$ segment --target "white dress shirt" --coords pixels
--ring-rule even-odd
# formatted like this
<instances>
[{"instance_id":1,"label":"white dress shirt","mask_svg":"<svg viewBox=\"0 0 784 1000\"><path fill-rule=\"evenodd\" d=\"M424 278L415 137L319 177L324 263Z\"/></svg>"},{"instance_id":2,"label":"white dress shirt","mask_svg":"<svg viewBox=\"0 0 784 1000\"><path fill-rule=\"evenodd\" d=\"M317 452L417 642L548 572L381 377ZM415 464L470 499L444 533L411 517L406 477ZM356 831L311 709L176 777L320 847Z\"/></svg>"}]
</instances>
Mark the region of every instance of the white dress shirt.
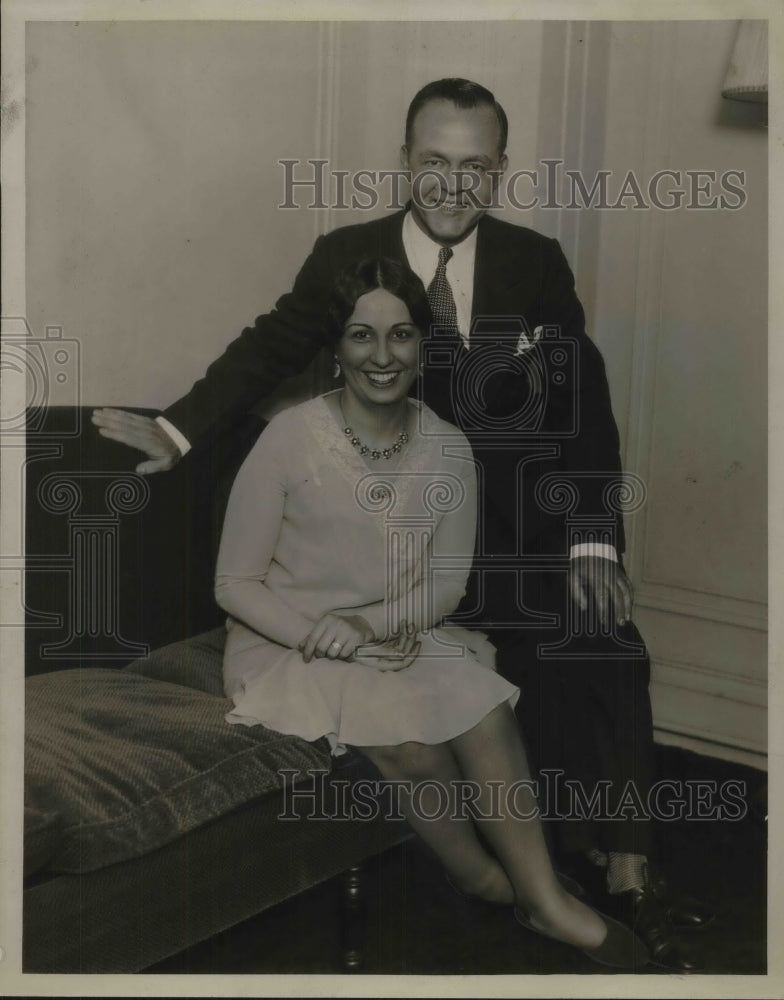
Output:
<instances>
[{"instance_id":1,"label":"white dress shirt","mask_svg":"<svg viewBox=\"0 0 784 1000\"><path fill-rule=\"evenodd\" d=\"M477 232L476 227L462 242L451 247L453 254L446 266L446 275L452 291L456 307L458 330L467 348L469 343L473 297L473 287ZM417 224L410 211L404 217L402 235L404 250L411 269L417 274L427 289L432 281L438 264L438 257L441 245L433 241Z\"/></svg>"},{"instance_id":2,"label":"white dress shirt","mask_svg":"<svg viewBox=\"0 0 784 1000\"><path fill-rule=\"evenodd\" d=\"M156 421L174 442L180 451L182 456L186 455L191 448L191 444L184 435L165 418L162 415L155 418Z\"/></svg>"}]
</instances>

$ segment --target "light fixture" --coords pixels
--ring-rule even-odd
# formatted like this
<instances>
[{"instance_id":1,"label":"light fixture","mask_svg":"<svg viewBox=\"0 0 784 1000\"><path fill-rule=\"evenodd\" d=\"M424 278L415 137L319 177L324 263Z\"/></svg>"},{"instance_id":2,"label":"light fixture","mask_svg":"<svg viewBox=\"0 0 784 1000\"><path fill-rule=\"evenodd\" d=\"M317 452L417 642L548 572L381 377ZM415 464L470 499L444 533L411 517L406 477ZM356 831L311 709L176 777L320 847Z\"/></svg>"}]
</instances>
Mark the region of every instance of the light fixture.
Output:
<instances>
[{"instance_id":1,"label":"light fixture","mask_svg":"<svg viewBox=\"0 0 784 1000\"><path fill-rule=\"evenodd\" d=\"M722 92L723 97L740 101L759 103L768 103L768 24L766 20L740 20Z\"/></svg>"}]
</instances>

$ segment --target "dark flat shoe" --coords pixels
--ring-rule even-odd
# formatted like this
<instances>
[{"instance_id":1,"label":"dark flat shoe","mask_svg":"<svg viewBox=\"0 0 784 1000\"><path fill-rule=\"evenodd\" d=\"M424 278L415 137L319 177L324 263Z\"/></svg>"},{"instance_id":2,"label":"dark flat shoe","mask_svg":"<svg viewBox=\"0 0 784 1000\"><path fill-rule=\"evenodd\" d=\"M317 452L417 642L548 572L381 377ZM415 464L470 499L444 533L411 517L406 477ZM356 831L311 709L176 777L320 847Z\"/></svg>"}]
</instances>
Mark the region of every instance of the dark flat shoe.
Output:
<instances>
[{"instance_id":1,"label":"dark flat shoe","mask_svg":"<svg viewBox=\"0 0 784 1000\"><path fill-rule=\"evenodd\" d=\"M592 960L605 966L635 970L647 964L649 960L649 952L641 940L626 926L598 911L593 910L603 921L607 929L606 937L601 944L593 948L578 948L581 952ZM515 907L514 911L516 920L525 928L551 940L558 940L537 929L519 908Z\"/></svg>"}]
</instances>

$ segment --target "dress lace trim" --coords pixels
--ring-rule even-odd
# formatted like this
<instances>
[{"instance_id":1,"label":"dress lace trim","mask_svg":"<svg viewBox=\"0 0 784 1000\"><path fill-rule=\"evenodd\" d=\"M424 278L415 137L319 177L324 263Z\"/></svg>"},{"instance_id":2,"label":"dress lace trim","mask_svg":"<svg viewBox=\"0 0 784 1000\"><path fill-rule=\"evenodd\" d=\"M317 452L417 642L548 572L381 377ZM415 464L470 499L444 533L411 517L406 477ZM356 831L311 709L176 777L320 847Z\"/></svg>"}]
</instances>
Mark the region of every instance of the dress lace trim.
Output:
<instances>
[{"instance_id":1,"label":"dress lace trim","mask_svg":"<svg viewBox=\"0 0 784 1000\"><path fill-rule=\"evenodd\" d=\"M438 433L439 418L430 410L412 399L408 403L419 410L416 429L398 456L397 462L388 469L373 470L369 468L338 425L323 396L318 396L303 408L303 415L320 457L328 455L330 461L351 488L359 506L374 518L379 530L385 533L391 516L396 520L411 515L410 506L412 488L419 477L428 473L436 474L442 464L440 449L443 439Z\"/></svg>"}]
</instances>

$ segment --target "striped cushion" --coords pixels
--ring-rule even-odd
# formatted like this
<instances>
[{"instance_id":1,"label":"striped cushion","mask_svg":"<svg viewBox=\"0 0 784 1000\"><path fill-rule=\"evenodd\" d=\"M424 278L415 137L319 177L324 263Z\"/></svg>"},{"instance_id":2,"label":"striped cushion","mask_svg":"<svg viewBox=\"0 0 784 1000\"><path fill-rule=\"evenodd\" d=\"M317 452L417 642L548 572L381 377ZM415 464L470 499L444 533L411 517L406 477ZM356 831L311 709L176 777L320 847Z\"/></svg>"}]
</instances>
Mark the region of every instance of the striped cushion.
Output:
<instances>
[{"instance_id":1,"label":"striped cushion","mask_svg":"<svg viewBox=\"0 0 784 1000\"><path fill-rule=\"evenodd\" d=\"M313 744L257 726L248 728L226 724L224 717L232 702L194 689L122 670L97 668L59 671L30 677L26 683L25 807L31 836L27 858L28 872L47 863L50 870L62 872L92 871L150 851L260 795L282 787L281 770L330 769L330 756L326 739Z\"/></svg>"},{"instance_id":2,"label":"striped cushion","mask_svg":"<svg viewBox=\"0 0 784 1000\"><path fill-rule=\"evenodd\" d=\"M208 632L158 648L145 657L134 660L122 669L156 679L184 685L220 697L224 697L222 670L222 662L227 630L222 626Z\"/></svg>"}]
</instances>

